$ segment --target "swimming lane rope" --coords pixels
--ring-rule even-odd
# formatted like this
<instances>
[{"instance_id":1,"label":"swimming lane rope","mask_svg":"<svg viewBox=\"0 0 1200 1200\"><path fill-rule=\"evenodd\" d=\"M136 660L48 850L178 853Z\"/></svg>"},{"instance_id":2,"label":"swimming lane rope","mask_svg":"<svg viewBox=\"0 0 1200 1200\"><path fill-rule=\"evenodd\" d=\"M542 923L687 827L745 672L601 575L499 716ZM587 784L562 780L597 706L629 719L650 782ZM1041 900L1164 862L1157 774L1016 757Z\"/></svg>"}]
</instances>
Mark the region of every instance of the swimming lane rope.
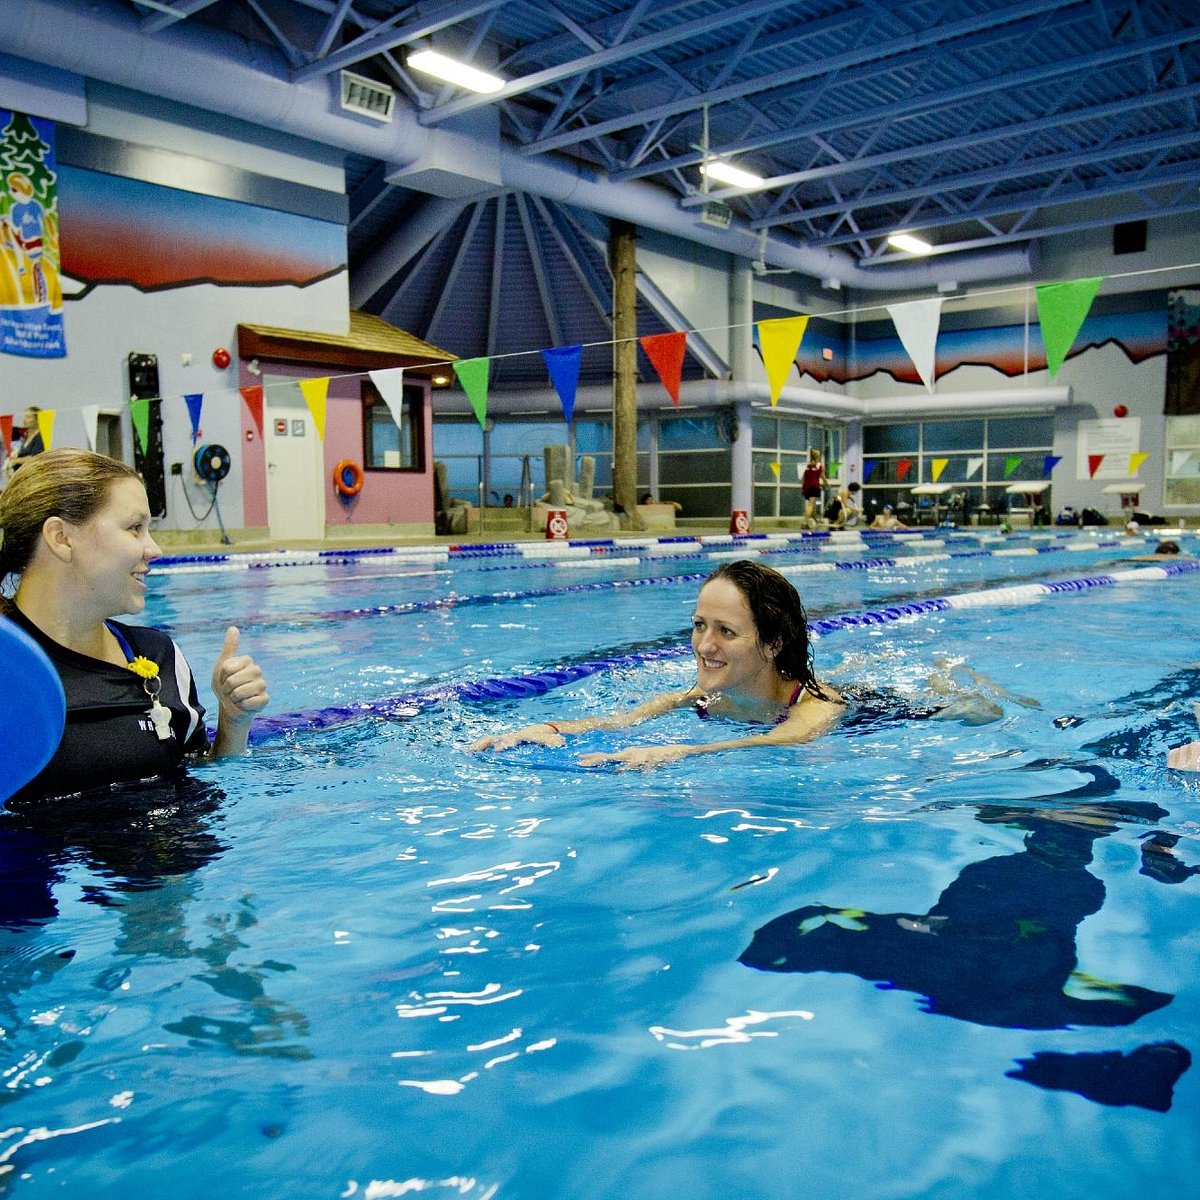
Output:
<instances>
[{"instance_id":1,"label":"swimming lane rope","mask_svg":"<svg viewBox=\"0 0 1200 1200\"><path fill-rule=\"evenodd\" d=\"M447 702L478 703L529 698L598 673L642 667L648 663L684 657L692 653L689 645L681 644L581 662L524 675L438 685L393 697L257 718L250 738L257 744L296 734L339 727L367 718L395 720L406 719ZM938 612L1027 602L1041 597L1072 595L1126 582L1141 583L1174 578L1200 570L1200 561L1193 560L1114 571L1101 575L972 591L812 621L809 629L817 637L845 630L872 627Z\"/></svg>"}]
</instances>

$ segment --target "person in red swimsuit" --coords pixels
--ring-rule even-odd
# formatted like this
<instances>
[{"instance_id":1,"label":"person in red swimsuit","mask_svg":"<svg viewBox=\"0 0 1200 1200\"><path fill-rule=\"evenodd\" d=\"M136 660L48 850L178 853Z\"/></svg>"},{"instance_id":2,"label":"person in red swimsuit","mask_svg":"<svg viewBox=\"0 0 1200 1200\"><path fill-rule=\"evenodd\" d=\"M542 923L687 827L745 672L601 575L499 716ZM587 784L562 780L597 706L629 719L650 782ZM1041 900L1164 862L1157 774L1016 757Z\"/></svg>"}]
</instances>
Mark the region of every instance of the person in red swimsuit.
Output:
<instances>
[{"instance_id":1,"label":"person in red swimsuit","mask_svg":"<svg viewBox=\"0 0 1200 1200\"><path fill-rule=\"evenodd\" d=\"M821 451L814 448L809 450L808 462L802 475L802 493L805 500L805 519L810 525L814 524L823 489L827 482L825 468L821 458Z\"/></svg>"},{"instance_id":2,"label":"person in red swimsuit","mask_svg":"<svg viewBox=\"0 0 1200 1200\"><path fill-rule=\"evenodd\" d=\"M600 729L620 729L689 705L702 716L715 716L762 727L760 731L706 743L638 746L611 753L587 753L579 759L582 766L599 766L613 761L623 767L650 767L693 755L733 749L809 742L832 729L845 709L841 695L815 678L806 616L796 588L777 571L750 560L737 560L720 565L702 585L693 613L691 639L698 679L688 688L661 693L628 710L602 716L536 724L504 734L486 737L472 745L471 750L504 750L527 743L556 747L565 744L565 735Z\"/></svg>"}]
</instances>

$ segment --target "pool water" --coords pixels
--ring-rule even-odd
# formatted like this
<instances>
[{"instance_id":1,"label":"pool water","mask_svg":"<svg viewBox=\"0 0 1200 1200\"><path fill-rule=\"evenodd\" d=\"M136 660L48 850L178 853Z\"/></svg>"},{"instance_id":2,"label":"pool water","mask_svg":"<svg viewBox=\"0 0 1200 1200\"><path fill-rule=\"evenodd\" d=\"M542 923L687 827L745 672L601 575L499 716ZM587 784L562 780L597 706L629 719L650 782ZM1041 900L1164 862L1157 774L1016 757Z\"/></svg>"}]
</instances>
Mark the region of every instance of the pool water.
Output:
<instances>
[{"instance_id":1,"label":"pool water","mask_svg":"<svg viewBox=\"0 0 1200 1200\"><path fill-rule=\"evenodd\" d=\"M1191 706L1200 685L1193 632L1200 572L832 629L815 646L821 676L920 699L935 669L998 698L1005 715L990 725L895 719L851 723L811 746L697 757L647 773L579 769L581 749L727 734L685 712L622 733L575 738L568 749L470 755L465 747L489 731L622 705L691 679L685 634L699 580L730 547L618 563L367 559L260 571L160 571L145 619L172 628L202 678L231 620L269 674L277 725L264 721L253 757L197 770L181 793L143 793L36 824L6 814L0 967L0 1189L15 1196L328 1197L899 1197L1173 1197L1191 1194L1200 1171L1200 1076L1192 1065L1200 1022L1200 784L1164 767L1166 748L1197 736ZM774 548L765 560L792 574L815 620L1022 582L1095 576L1123 552L1109 547L935 560L915 541L878 566L879 547ZM565 664L593 667L542 693L472 700L471 683L552 673Z\"/></svg>"}]
</instances>

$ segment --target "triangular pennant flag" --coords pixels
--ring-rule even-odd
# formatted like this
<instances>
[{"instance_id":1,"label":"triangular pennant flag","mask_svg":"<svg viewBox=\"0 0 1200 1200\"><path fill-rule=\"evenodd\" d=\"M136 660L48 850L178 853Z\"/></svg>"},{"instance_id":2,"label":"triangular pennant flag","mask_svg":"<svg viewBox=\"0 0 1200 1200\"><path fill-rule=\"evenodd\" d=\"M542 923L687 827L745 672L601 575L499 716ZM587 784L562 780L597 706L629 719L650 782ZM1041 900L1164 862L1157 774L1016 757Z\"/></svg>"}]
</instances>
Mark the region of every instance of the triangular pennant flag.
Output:
<instances>
[{"instance_id":1,"label":"triangular pennant flag","mask_svg":"<svg viewBox=\"0 0 1200 1200\"><path fill-rule=\"evenodd\" d=\"M1189 450L1173 451L1172 457L1170 475L1179 475L1183 473L1183 468L1190 462L1193 452ZM10 420L10 431L11 429L11 418Z\"/></svg>"},{"instance_id":2,"label":"triangular pennant flag","mask_svg":"<svg viewBox=\"0 0 1200 1200\"><path fill-rule=\"evenodd\" d=\"M1048 478L1057 464L1061 461L1061 456L1049 455L1044 456L1043 471L1043 477Z\"/></svg>"},{"instance_id":3,"label":"triangular pennant flag","mask_svg":"<svg viewBox=\"0 0 1200 1200\"><path fill-rule=\"evenodd\" d=\"M872 460L870 461L864 461L863 470L863 483L868 482L878 465L878 460Z\"/></svg>"},{"instance_id":4,"label":"triangular pennant flag","mask_svg":"<svg viewBox=\"0 0 1200 1200\"><path fill-rule=\"evenodd\" d=\"M766 320L757 323L759 343L768 380L772 407L776 405L794 363L809 320L807 315Z\"/></svg>"},{"instance_id":5,"label":"triangular pennant flag","mask_svg":"<svg viewBox=\"0 0 1200 1200\"><path fill-rule=\"evenodd\" d=\"M1103 461L1105 456L1102 454L1093 454L1088 456L1088 460L1089 478L1094 478L1097 471Z\"/></svg>"},{"instance_id":6,"label":"triangular pennant flag","mask_svg":"<svg viewBox=\"0 0 1200 1200\"><path fill-rule=\"evenodd\" d=\"M83 405L80 411L85 424L85 435L87 439L89 448L94 452L96 448L97 431L100 408L99 404Z\"/></svg>"},{"instance_id":7,"label":"triangular pennant flag","mask_svg":"<svg viewBox=\"0 0 1200 1200\"><path fill-rule=\"evenodd\" d=\"M969 458L967 462L966 479L971 479L980 471L985 461L983 456Z\"/></svg>"},{"instance_id":8,"label":"triangular pennant flag","mask_svg":"<svg viewBox=\"0 0 1200 1200\"><path fill-rule=\"evenodd\" d=\"M261 439L263 432L263 412L264 390L262 385L253 385L239 389Z\"/></svg>"},{"instance_id":9,"label":"triangular pennant flag","mask_svg":"<svg viewBox=\"0 0 1200 1200\"><path fill-rule=\"evenodd\" d=\"M325 435L328 390L330 382L330 376L297 381L314 421L318 436L323 442Z\"/></svg>"},{"instance_id":10,"label":"triangular pennant flag","mask_svg":"<svg viewBox=\"0 0 1200 1200\"><path fill-rule=\"evenodd\" d=\"M676 407L679 407L679 391L681 380L683 360L686 348L686 332L671 332L657 335L645 335L639 338L639 342Z\"/></svg>"},{"instance_id":11,"label":"triangular pennant flag","mask_svg":"<svg viewBox=\"0 0 1200 1200\"><path fill-rule=\"evenodd\" d=\"M1130 455L1129 468L1128 474L1133 477L1149 456L1148 452L1137 452Z\"/></svg>"},{"instance_id":12,"label":"triangular pennant flag","mask_svg":"<svg viewBox=\"0 0 1200 1200\"><path fill-rule=\"evenodd\" d=\"M1015 471L1019 468L1023 461L1022 456L1013 456L1011 455L1006 457L1004 471L1004 478L1007 479L1011 477Z\"/></svg>"},{"instance_id":13,"label":"triangular pennant flag","mask_svg":"<svg viewBox=\"0 0 1200 1200\"><path fill-rule=\"evenodd\" d=\"M3 441L4 449L6 456L11 454L13 423L13 415L5 414L0 416L0 437Z\"/></svg>"},{"instance_id":14,"label":"triangular pennant flag","mask_svg":"<svg viewBox=\"0 0 1200 1200\"><path fill-rule=\"evenodd\" d=\"M841 462L836 460L829 463L827 473L827 477L832 480L837 478L840 472Z\"/></svg>"},{"instance_id":15,"label":"triangular pennant flag","mask_svg":"<svg viewBox=\"0 0 1200 1200\"><path fill-rule=\"evenodd\" d=\"M932 482L937 483L941 475L948 464L949 458L940 458L931 460L931 476Z\"/></svg>"},{"instance_id":16,"label":"triangular pennant flag","mask_svg":"<svg viewBox=\"0 0 1200 1200\"><path fill-rule=\"evenodd\" d=\"M571 424L582 358L582 345L572 345L567 347L543 349L541 353L551 380L562 406L564 420L567 424Z\"/></svg>"},{"instance_id":17,"label":"triangular pennant flag","mask_svg":"<svg viewBox=\"0 0 1200 1200\"><path fill-rule=\"evenodd\" d=\"M40 433L44 450L49 452L53 447L53 433L56 414L56 410L43 408L37 414L37 420L38 432Z\"/></svg>"},{"instance_id":18,"label":"triangular pennant flag","mask_svg":"<svg viewBox=\"0 0 1200 1200\"><path fill-rule=\"evenodd\" d=\"M780 462L771 462L769 465L777 481L780 478L781 466Z\"/></svg>"},{"instance_id":19,"label":"triangular pennant flag","mask_svg":"<svg viewBox=\"0 0 1200 1200\"><path fill-rule=\"evenodd\" d=\"M489 367L489 359L484 356L456 361L452 365L455 374L467 395L474 413L481 427L485 426L488 405Z\"/></svg>"},{"instance_id":20,"label":"triangular pennant flag","mask_svg":"<svg viewBox=\"0 0 1200 1200\"><path fill-rule=\"evenodd\" d=\"M193 446L200 435L200 421L203 399L202 394L185 394L184 398L190 418L192 430L192 440Z\"/></svg>"},{"instance_id":21,"label":"triangular pennant flag","mask_svg":"<svg viewBox=\"0 0 1200 1200\"><path fill-rule=\"evenodd\" d=\"M386 405L397 428L402 428L403 404L403 367L368 371L370 379L375 386Z\"/></svg>"},{"instance_id":22,"label":"triangular pennant flag","mask_svg":"<svg viewBox=\"0 0 1200 1200\"><path fill-rule=\"evenodd\" d=\"M130 405L131 420L137 442L143 454L147 453L150 409L150 400L146 398L136 398L131 400Z\"/></svg>"},{"instance_id":23,"label":"triangular pennant flag","mask_svg":"<svg viewBox=\"0 0 1200 1200\"><path fill-rule=\"evenodd\" d=\"M903 482L906 478L913 465L913 460L909 459L902 459L897 461L896 465L898 482Z\"/></svg>"},{"instance_id":24,"label":"triangular pennant flag","mask_svg":"<svg viewBox=\"0 0 1200 1200\"><path fill-rule=\"evenodd\" d=\"M1049 374L1053 378L1061 367L1086 317L1097 292L1104 281L1104 277L1092 277L1061 284L1039 285L1036 289L1037 306Z\"/></svg>"},{"instance_id":25,"label":"triangular pennant flag","mask_svg":"<svg viewBox=\"0 0 1200 1200\"><path fill-rule=\"evenodd\" d=\"M939 329L942 297L887 306L900 340L929 392L933 393L936 374L936 345Z\"/></svg>"}]
</instances>

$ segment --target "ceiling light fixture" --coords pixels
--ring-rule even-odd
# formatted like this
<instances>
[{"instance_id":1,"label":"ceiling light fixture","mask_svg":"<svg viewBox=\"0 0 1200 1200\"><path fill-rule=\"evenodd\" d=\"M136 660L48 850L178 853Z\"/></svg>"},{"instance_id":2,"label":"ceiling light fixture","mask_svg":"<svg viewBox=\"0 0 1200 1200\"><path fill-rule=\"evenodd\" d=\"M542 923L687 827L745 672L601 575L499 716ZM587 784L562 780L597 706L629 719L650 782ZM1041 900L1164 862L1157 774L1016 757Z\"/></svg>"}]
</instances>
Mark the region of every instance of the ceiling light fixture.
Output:
<instances>
[{"instance_id":1,"label":"ceiling light fixture","mask_svg":"<svg viewBox=\"0 0 1200 1200\"><path fill-rule=\"evenodd\" d=\"M728 161L720 159L712 159L700 165L700 173L715 181L735 187L749 189L762 188L766 182L763 177L738 167Z\"/></svg>"},{"instance_id":2,"label":"ceiling light fixture","mask_svg":"<svg viewBox=\"0 0 1200 1200\"><path fill-rule=\"evenodd\" d=\"M898 233L889 236L887 240L890 246L914 255L927 255L933 252L933 246L927 242L909 233Z\"/></svg>"},{"instance_id":3,"label":"ceiling light fixture","mask_svg":"<svg viewBox=\"0 0 1200 1200\"><path fill-rule=\"evenodd\" d=\"M465 89L482 94L494 93L504 88L505 80L432 50L426 49L409 54L406 61L408 66Z\"/></svg>"}]
</instances>

